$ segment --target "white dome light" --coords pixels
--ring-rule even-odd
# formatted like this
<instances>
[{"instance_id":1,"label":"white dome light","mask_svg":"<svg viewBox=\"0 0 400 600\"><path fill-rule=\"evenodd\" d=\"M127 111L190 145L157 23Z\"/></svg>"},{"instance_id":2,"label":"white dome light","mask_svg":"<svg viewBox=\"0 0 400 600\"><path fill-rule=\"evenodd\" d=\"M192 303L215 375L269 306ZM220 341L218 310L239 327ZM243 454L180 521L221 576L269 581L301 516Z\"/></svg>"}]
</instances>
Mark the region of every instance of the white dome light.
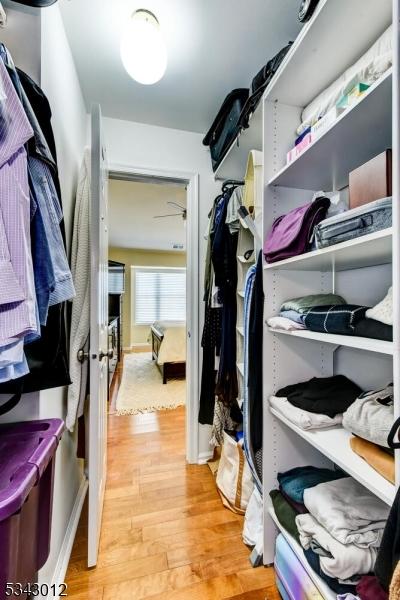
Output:
<instances>
[{"instance_id":1,"label":"white dome light","mask_svg":"<svg viewBox=\"0 0 400 600\"><path fill-rule=\"evenodd\" d=\"M149 85L156 83L162 78L165 72L167 64L167 52L158 21L154 14L144 9L139 9L132 14L130 21L125 30L122 36L120 47L121 58L124 66L129 75L138 82L142 84Z\"/></svg>"}]
</instances>

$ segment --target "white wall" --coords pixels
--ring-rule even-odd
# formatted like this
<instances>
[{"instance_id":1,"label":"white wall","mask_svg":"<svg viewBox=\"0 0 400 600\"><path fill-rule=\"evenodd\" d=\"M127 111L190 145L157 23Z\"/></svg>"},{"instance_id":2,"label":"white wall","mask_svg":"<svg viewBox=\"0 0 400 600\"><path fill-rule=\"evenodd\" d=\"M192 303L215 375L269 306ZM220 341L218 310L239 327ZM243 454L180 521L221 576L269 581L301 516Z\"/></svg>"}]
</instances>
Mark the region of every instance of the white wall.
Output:
<instances>
[{"instance_id":1,"label":"white wall","mask_svg":"<svg viewBox=\"0 0 400 600\"><path fill-rule=\"evenodd\" d=\"M68 244L70 237L78 173L86 141L87 118L85 106L69 45L66 36L58 4L42 10L41 63L41 85L51 104L53 116L52 120L57 150L62 197ZM83 478L83 462L76 458L76 443L75 436L65 432L57 454L53 512L51 555L40 575L41 581L49 582L54 575L62 546L79 488ZM59 388L55 390L48 390L40 394L40 418L52 416L65 417L66 411L66 389Z\"/></svg>"},{"instance_id":2,"label":"white wall","mask_svg":"<svg viewBox=\"0 0 400 600\"><path fill-rule=\"evenodd\" d=\"M117 164L129 167L148 169L158 169L166 171L181 171L199 174L199 308L200 322L199 342L203 326L203 287L204 267L206 246L203 235L207 224L207 216L213 201L221 185L214 181L208 149L202 145L202 135L200 134L119 120L104 117L105 134L108 151L108 158L111 165ZM209 426L199 426L199 454L209 452ZM199 380L201 375L201 353L200 351Z\"/></svg>"},{"instance_id":3,"label":"white wall","mask_svg":"<svg viewBox=\"0 0 400 600\"><path fill-rule=\"evenodd\" d=\"M81 160L86 139L87 120L85 107L78 80L60 14L58 4L40 11L23 7L12 9L5 3L8 15L7 29L2 30L1 37L13 55L15 64L28 72L43 88L51 104L53 113L53 127L56 140L61 184L68 239L71 226L78 170ZM57 452L53 510L51 553L48 561L40 573L40 581L51 583L58 570L64 566L60 558L60 550L65 547L65 536L78 492L83 481L83 462L76 458L76 438L65 432ZM1 418L1 422L57 417L63 418L66 413L66 389L59 388L35 394L25 395L17 408ZM62 572L57 574L63 576Z\"/></svg>"}]
</instances>

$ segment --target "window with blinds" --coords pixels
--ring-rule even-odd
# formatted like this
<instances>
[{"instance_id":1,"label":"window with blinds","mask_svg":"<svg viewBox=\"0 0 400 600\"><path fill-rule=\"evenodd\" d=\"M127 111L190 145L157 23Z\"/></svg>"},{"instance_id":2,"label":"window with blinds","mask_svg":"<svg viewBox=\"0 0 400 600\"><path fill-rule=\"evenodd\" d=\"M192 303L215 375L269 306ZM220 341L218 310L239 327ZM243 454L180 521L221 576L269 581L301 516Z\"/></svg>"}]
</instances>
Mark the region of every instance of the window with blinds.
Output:
<instances>
[{"instance_id":1,"label":"window with blinds","mask_svg":"<svg viewBox=\"0 0 400 600\"><path fill-rule=\"evenodd\" d=\"M146 267L132 267L132 274L133 292L132 296L134 300L134 317L136 325L148 325L160 320L181 321L186 321L186 268Z\"/></svg>"}]
</instances>

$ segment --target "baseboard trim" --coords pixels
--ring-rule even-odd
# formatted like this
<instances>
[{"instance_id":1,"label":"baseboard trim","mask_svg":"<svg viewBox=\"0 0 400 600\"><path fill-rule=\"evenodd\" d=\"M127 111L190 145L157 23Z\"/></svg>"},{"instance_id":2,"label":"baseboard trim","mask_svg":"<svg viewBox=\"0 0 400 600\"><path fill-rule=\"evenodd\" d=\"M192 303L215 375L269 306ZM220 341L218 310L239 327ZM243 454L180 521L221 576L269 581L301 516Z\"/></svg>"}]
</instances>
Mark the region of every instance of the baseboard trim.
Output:
<instances>
[{"instance_id":1,"label":"baseboard trim","mask_svg":"<svg viewBox=\"0 0 400 600\"><path fill-rule=\"evenodd\" d=\"M203 452L199 453L198 460L198 464L206 464L208 461L209 460L213 458L214 452L212 451L205 451L207 452Z\"/></svg>"},{"instance_id":2,"label":"baseboard trim","mask_svg":"<svg viewBox=\"0 0 400 600\"><path fill-rule=\"evenodd\" d=\"M59 589L60 584L64 582L76 533L78 526L83 506L88 489L89 484L88 479L84 477L79 488L71 514L67 527L59 555L55 569L52 578L51 585L56 587L50 589ZM59 596L53 596L53 598L59 598Z\"/></svg>"}]
</instances>

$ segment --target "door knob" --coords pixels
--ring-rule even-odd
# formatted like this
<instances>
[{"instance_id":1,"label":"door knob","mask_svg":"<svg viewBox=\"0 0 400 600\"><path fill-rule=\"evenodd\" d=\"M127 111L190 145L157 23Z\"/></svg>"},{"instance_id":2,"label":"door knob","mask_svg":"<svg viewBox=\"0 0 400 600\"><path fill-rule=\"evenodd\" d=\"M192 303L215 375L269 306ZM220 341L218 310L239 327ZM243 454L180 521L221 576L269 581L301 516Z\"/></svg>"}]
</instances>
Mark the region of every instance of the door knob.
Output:
<instances>
[{"instance_id":1,"label":"door knob","mask_svg":"<svg viewBox=\"0 0 400 600\"><path fill-rule=\"evenodd\" d=\"M77 352L77 360L81 363L82 363L89 358L89 353L84 351L85 350L81 349Z\"/></svg>"},{"instance_id":2,"label":"door knob","mask_svg":"<svg viewBox=\"0 0 400 600\"><path fill-rule=\"evenodd\" d=\"M107 355L109 359L113 359L114 355L114 351L115 350L112 349L108 350Z\"/></svg>"},{"instance_id":3,"label":"door knob","mask_svg":"<svg viewBox=\"0 0 400 600\"><path fill-rule=\"evenodd\" d=\"M103 358L108 357L108 352L103 352L101 349L98 356L100 362L101 360L102 362Z\"/></svg>"}]
</instances>

